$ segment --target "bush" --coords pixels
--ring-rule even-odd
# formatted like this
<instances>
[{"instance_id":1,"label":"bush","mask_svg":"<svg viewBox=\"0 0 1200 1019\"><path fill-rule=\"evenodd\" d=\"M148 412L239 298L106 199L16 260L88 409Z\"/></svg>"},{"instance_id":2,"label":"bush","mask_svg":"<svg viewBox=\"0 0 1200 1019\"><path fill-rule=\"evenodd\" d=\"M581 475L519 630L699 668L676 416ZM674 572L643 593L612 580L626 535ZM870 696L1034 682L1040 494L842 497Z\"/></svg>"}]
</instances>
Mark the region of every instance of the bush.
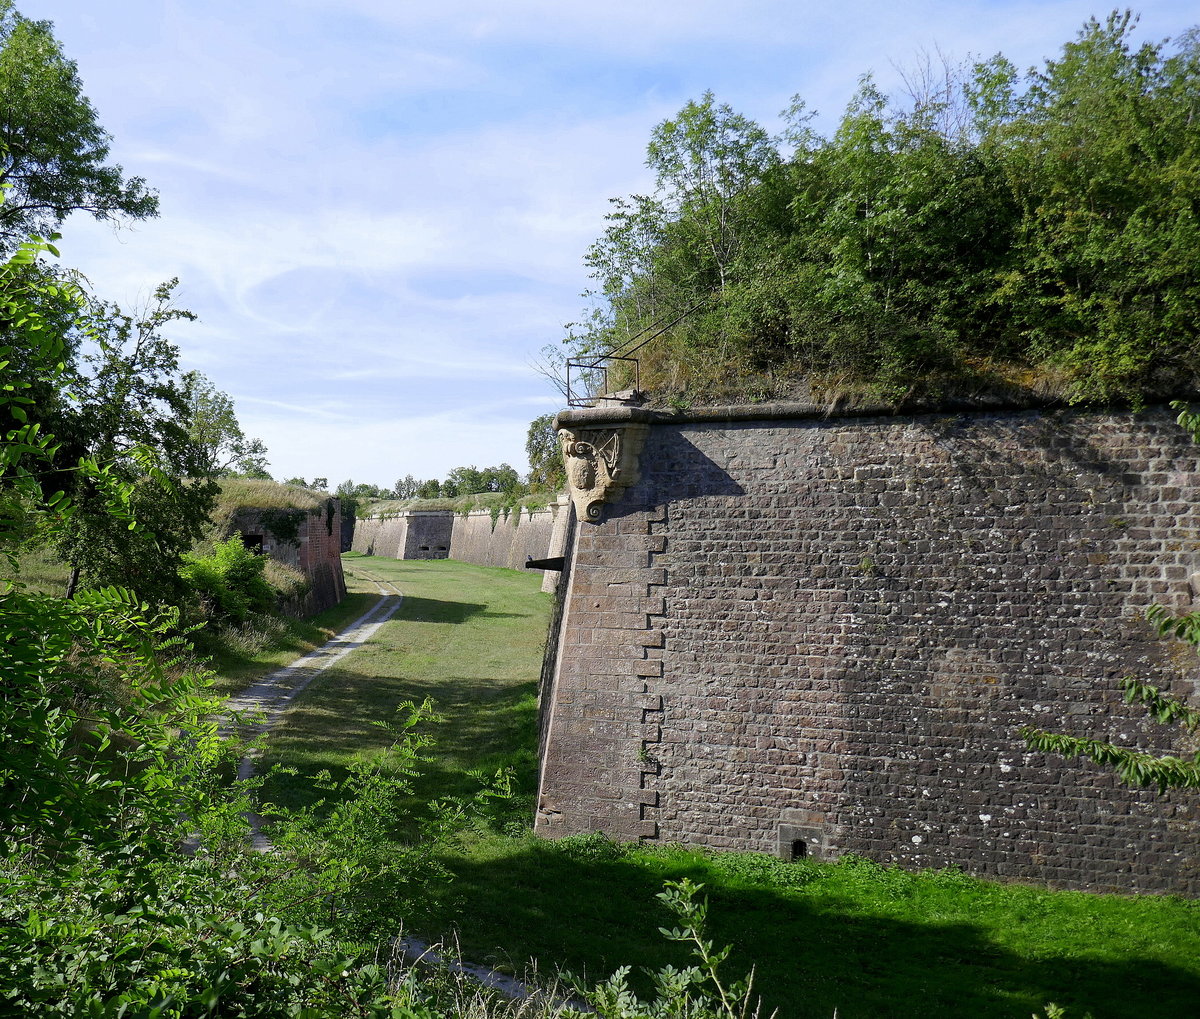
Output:
<instances>
[{"instance_id":1,"label":"bush","mask_svg":"<svg viewBox=\"0 0 1200 1019\"><path fill-rule=\"evenodd\" d=\"M241 623L252 613L266 613L274 607L276 593L263 577L267 559L245 547L238 533L225 540L215 543L212 554L187 553L179 573L189 587L197 593L206 612L211 617Z\"/></svg>"}]
</instances>

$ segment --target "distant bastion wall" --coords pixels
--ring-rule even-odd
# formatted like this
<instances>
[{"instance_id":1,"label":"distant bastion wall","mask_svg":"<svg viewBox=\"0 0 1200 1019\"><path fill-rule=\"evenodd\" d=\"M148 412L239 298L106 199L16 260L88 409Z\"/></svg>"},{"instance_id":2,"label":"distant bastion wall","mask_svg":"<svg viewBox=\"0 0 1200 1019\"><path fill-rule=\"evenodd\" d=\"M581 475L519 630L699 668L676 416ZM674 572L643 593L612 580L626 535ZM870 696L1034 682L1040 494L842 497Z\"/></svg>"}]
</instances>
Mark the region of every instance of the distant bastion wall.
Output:
<instances>
[{"instance_id":1,"label":"distant bastion wall","mask_svg":"<svg viewBox=\"0 0 1200 1019\"><path fill-rule=\"evenodd\" d=\"M536 510L516 509L493 516L489 510L477 510L463 515L450 510L404 511L383 517L366 517L356 520L352 550L361 554L401 559L450 558L479 565L522 569L527 559L541 559L562 554L562 535L568 523L571 507L565 498L558 502ZM552 590L557 576L548 571L545 589ZM557 533L559 537L557 550L553 550Z\"/></svg>"},{"instance_id":2,"label":"distant bastion wall","mask_svg":"<svg viewBox=\"0 0 1200 1019\"><path fill-rule=\"evenodd\" d=\"M384 517L361 517L356 520L351 550L358 553L397 559L443 559L449 557L453 523L451 511L407 511Z\"/></svg>"}]
</instances>

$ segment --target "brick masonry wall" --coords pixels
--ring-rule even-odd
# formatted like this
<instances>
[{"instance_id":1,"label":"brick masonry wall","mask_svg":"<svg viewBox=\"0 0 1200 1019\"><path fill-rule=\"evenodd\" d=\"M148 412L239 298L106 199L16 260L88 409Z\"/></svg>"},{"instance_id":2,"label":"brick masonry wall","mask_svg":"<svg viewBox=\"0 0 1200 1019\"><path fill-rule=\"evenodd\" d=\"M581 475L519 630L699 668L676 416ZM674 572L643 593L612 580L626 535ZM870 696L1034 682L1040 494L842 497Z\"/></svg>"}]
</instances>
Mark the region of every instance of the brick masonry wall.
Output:
<instances>
[{"instance_id":1,"label":"brick masonry wall","mask_svg":"<svg viewBox=\"0 0 1200 1019\"><path fill-rule=\"evenodd\" d=\"M1181 611L1200 605L1200 474L1196 450L1165 409L1139 414L1005 412L825 420L814 418L654 424L640 458L640 479L594 524L578 524L554 679L547 696L537 831L552 836L582 831L772 852L835 856L848 851L913 867L959 866L981 874L1083 888L1199 892L1196 796L1127 790L1099 766L1027 752L1016 731L1024 724L1173 750L1164 731L1121 703L1115 681L1132 674L1194 696L1200 678L1194 653L1153 635L1142 614L1153 601Z\"/></svg>"},{"instance_id":2,"label":"brick masonry wall","mask_svg":"<svg viewBox=\"0 0 1200 1019\"><path fill-rule=\"evenodd\" d=\"M245 508L235 515L230 528L246 535L258 535L263 538L262 551L275 559L301 571L309 579L310 591L304 598L281 606L287 614L302 617L314 614L336 605L345 597L346 591L340 555L341 535L340 502L334 498L331 512L324 508L309 513L299 525L296 542L282 541L264 523L260 511Z\"/></svg>"}]
</instances>

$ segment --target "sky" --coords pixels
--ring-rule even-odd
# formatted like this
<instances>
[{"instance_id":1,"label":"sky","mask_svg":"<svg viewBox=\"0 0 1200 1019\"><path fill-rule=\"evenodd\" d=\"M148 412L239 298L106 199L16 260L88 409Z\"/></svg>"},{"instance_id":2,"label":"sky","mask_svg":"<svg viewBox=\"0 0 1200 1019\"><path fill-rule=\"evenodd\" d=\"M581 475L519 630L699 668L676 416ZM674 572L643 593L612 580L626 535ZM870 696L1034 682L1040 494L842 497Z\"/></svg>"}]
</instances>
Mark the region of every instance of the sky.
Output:
<instances>
[{"instance_id":1,"label":"sky","mask_svg":"<svg viewBox=\"0 0 1200 1019\"><path fill-rule=\"evenodd\" d=\"M406 475L442 479L453 467L508 464L527 471L524 443L530 420L562 406L558 391L536 368L543 347L556 346L587 306L586 249L603 231L610 198L652 190L643 156L652 128L706 91L776 133L781 112L798 93L818 115L817 128L831 132L863 73L888 92L902 89L902 71L939 52L955 60L1003 53L1022 69L1053 57L1091 15L1103 19L1109 8L1071 0L920 0L913 2L774 0L451 0L417 3L398 0L16 0L25 17L50 20L113 142L111 158L159 192L160 217L115 228L75 213L62 228L62 261L85 272L98 296L135 308L164 280L179 277L178 302L200 318L171 328L184 368L201 371L234 400L244 432L266 442L273 476L391 485ZM1175 37L1200 20L1194 0L1143 2L1138 39Z\"/></svg>"}]
</instances>

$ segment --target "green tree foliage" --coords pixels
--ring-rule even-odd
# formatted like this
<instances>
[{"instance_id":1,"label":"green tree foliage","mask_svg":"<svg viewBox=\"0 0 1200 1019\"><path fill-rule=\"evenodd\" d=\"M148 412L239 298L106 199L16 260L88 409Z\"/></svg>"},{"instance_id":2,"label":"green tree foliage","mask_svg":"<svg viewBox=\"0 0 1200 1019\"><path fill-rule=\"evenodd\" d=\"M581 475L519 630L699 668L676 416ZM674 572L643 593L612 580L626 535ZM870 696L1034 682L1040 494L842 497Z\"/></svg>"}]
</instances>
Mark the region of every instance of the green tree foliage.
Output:
<instances>
[{"instance_id":1,"label":"green tree foliage","mask_svg":"<svg viewBox=\"0 0 1200 1019\"><path fill-rule=\"evenodd\" d=\"M559 440L553 426L554 414L546 414L534 419L529 426L525 447L530 466L529 486L532 491L558 492L566 485L566 477Z\"/></svg>"},{"instance_id":2,"label":"green tree foliage","mask_svg":"<svg viewBox=\"0 0 1200 1019\"><path fill-rule=\"evenodd\" d=\"M498 492L511 495L521 493L521 480L515 469L505 463L496 466L479 469L474 466L460 467L451 470L440 486L441 497L452 498L488 492Z\"/></svg>"},{"instance_id":3,"label":"green tree foliage","mask_svg":"<svg viewBox=\"0 0 1200 1019\"><path fill-rule=\"evenodd\" d=\"M344 519L353 519L357 516L359 508L368 503L384 499L390 498L392 490L365 483L355 483L352 479L348 479L337 486L334 494L340 499L341 511Z\"/></svg>"},{"instance_id":4,"label":"green tree foliage","mask_svg":"<svg viewBox=\"0 0 1200 1019\"><path fill-rule=\"evenodd\" d=\"M1103 25L1094 20L1007 105L994 98L981 118L983 146L1004 154L1005 181L1020 213L1020 228L997 298L1035 354L1067 368L1085 395L1103 398L1138 390L1162 370L1196 362L1200 280L1196 270L1200 241L1200 138L1195 121L1200 112L1200 37L1194 31L1183 37L1172 54L1155 44L1131 46L1132 16L1113 13ZM994 63L989 70L998 77L990 96L1013 94L1016 78Z\"/></svg>"},{"instance_id":5,"label":"green tree foliage","mask_svg":"<svg viewBox=\"0 0 1200 1019\"><path fill-rule=\"evenodd\" d=\"M396 499L411 499L416 497L421 483L411 474L407 474L406 476L397 480L392 490L392 497Z\"/></svg>"},{"instance_id":6,"label":"green tree foliage","mask_svg":"<svg viewBox=\"0 0 1200 1019\"><path fill-rule=\"evenodd\" d=\"M329 796L351 803L323 817L283 814L276 853L258 854L245 849L252 785L230 782L231 767L246 750L238 741L220 738L205 689L209 678L191 665L177 609L153 610L128 590L109 586L65 600L29 594L11 583L0 590L0 956L0 1013L70 1017L84 1015L393 1016L387 973L346 938L379 934L380 906L400 887L425 888L434 841L469 804L428 820L422 845L386 857L385 847L413 794L407 779L426 741L414 728L429 719L428 710L410 710L388 755L360 763L341 783L329 783ZM74 523L77 508L47 484L66 471L60 442L39 422L21 420L37 409L29 393L44 383L63 388L74 383L67 357L70 345L42 312L43 288L22 271L45 245L25 245L0 271L0 370L0 411L11 424L0 436L0 550L13 557L31 540L46 540ZM135 485L120 480L109 465L85 456L74 468L105 493L108 512L127 527Z\"/></svg>"},{"instance_id":7,"label":"green tree foliage","mask_svg":"<svg viewBox=\"0 0 1200 1019\"><path fill-rule=\"evenodd\" d=\"M1112 769L1128 784L1138 786L1155 786L1161 794L1171 788L1200 788L1200 752L1189 756L1157 755L1132 747L1026 727L1020 733L1031 749L1073 757L1083 756ZM1200 728L1200 712L1156 686L1127 677L1120 684L1126 703L1144 706L1149 716L1161 725L1179 727L1189 734L1195 734ZM1175 616L1158 604L1148 610L1147 617L1162 636L1181 640L1200 654L1200 611ZM1200 415L1181 401L1172 404L1179 412L1179 422L1200 444Z\"/></svg>"},{"instance_id":8,"label":"green tree foliage","mask_svg":"<svg viewBox=\"0 0 1200 1019\"><path fill-rule=\"evenodd\" d=\"M189 372L182 378L188 407L188 434L193 444L199 448L205 460L204 474L213 477L238 476L270 480L266 449L262 440L245 436L237 419L233 402L226 394L216 389L209 379L197 372ZM303 480L299 479L299 484L305 488Z\"/></svg>"},{"instance_id":9,"label":"green tree foliage","mask_svg":"<svg viewBox=\"0 0 1200 1019\"><path fill-rule=\"evenodd\" d=\"M135 318L114 305L92 302L76 321L60 397L39 409L45 425L61 442L52 483L70 495L75 508L69 523L56 534L53 545L56 554L73 568L72 594L79 579L95 586L115 584L135 589L147 597L170 601L182 596L177 572L183 554L201 537L218 490L209 475L209 461L190 433L188 392L185 379L178 369L178 349L162 332L174 322L194 319L191 313L171 306L175 280L159 286L149 307ZM130 508L136 527L115 521L93 479L79 474L73 466L80 457L90 458L131 486Z\"/></svg>"},{"instance_id":10,"label":"green tree foliage","mask_svg":"<svg viewBox=\"0 0 1200 1019\"><path fill-rule=\"evenodd\" d=\"M141 178L125 179L121 166L107 164L110 138L97 121L96 112L83 93L75 64L64 56L48 21L28 21L17 12L11 0L0 0L0 182L8 187L6 202L0 212L0 250L11 250L29 233L49 234L71 211L83 210L102 220L124 217L143 219L157 214L157 198Z\"/></svg>"},{"instance_id":11,"label":"green tree foliage","mask_svg":"<svg viewBox=\"0 0 1200 1019\"><path fill-rule=\"evenodd\" d=\"M57 449L56 441L37 418L38 407L58 389L65 346L61 336L52 328L40 306L43 288L28 273L42 247L53 252L51 245L29 243L21 247L0 269L0 396L0 539L4 540L3 551L12 560L15 546L30 538L50 506L63 505L63 493L43 486L41 476ZM69 302L79 298L73 293L65 298Z\"/></svg>"},{"instance_id":12,"label":"green tree foliage","mask_svg":"<svg viewBox=\"0 0 1200 1019\"><path fill-rule=\"evenodd\" d=\"M206 688L211 678L194 666L177 607L154 611L127 589L107 587L64 600L29 594L13 583L0 590L0 944L0 1013L48 1017L107 1016L347 1017L443 1019L462 1014L442 982L410 976L398 987L376 950L448 877L439 860L454 833L479 821L505 780L471 797L447 797L425 809L415 805L412 778L430 741L421 730L433 717L428 705L404 707L387 752L354 762L343 779L318 778L325 799L302 812L253 801L257 783L230 780L248 747L221 735ZM0 436L0 549L12 556L32 537L52 537L72 521L75 509L64 495L47 490L48 466L65 471L57 438L26 418L37 407L29 394L39 384L63 386L71 381L66 342L39 309L40 289L21 271L45 245L32 244L0 268L1 411L12 424ZM682 925L668 936L693 943L699 969L658 974L656 1014L745 1015L714 974L721 957L703 937L703 904L694 903L695 886L679 886L666 894ZM237 593L253 598L256 572L236 537L187 565L210 575L214 600ZM94 459L83 458L75 468L107 490L109 512L128 522L135 485L120 481ZM612 1017L647 1014L620 981L597 991L596 1004ZM257 853L247 847L249 811L273 816L271 853ZM552 1014L576 1014L550 1005Z\"/></svg>"},{"instance_id":13,"label":"green tree foliage","mask_svg":"<svg viewBox=\"0 0 1200 1019\"><path fill-rule=\"evenodd\" d=\"M654 130L646 159L658 182L655 194L617 200L604 235L586 254L602 302L569 339L576 353L598 353L657 335L641 352L643 386L700 398L780 395L802 380L868 390L897 400L954 386L1036 386L1076 399L1137 399L1196 380L1200 357L1200 131L1200 36L1192 32L1171 43L1132 45L1135 19L1116 13L1103 22L1089 21L1056 59L1021 76L1002 56L951 72L943 85L926 78L907 104L895 102L864 77L831 138L818 136L801 100L793 101L784 137L772 145L759 127L706 95Z\"/></svg>"},{"instance_id":14,"label":"green tree foliage","mask_svg":"<svg viewBox=\"0 0 1200 1019\"><path fill-rule=\"evenodd\" d=\"M356 506L368 501L392 499L420 499L455 498L482 493L501 493L512 496L524 495L527 490L516 470L505 462L497 466L478 468L474 466L457 467L451 470L444 481L433 479L422 481L415 478L410 474L398 480L391 490L369 485L355 485L351 480L338 487L338 494L342 496L344 506L346 498L354 498Z\"/></svg>"},{"instance_id":15,"label":"green tree foliage","mask_svg":"<svg viewBox=\"0 0 1200 1019\"><path fill-rule=\"evenodd\" d=\"M185 553L179 572L190 588L200 596L210 618L241 623L252 613L266 613L274 607L275 593L264 577L266 558L248 549L243 542L239 533L225 540L216 542L211 553L206 555L196 552Z\"/></svg>"}]
</instances>

